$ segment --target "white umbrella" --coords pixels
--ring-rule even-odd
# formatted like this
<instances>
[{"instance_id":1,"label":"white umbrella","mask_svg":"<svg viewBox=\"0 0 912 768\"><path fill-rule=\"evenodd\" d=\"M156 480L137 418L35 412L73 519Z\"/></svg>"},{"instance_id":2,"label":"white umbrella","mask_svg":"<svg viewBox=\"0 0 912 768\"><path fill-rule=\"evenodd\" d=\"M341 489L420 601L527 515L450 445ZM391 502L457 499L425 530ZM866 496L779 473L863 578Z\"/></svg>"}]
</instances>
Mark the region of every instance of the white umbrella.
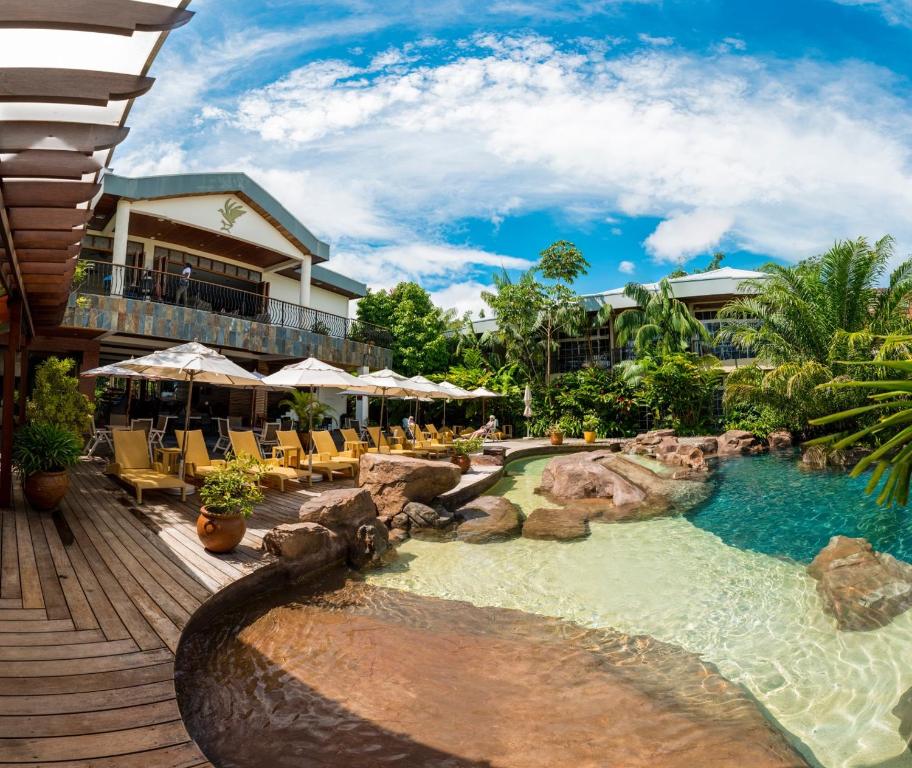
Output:
<instances>
[{"instance_id":1,"label":"white umbrella","mask_svg":"<svg viewBox=\"0 0 912 768\"><path fill-rule=\"evenodd\" d=\"M356 377L338 368L311 357L298 363L286 366L277 372L261 379L265 385L288 388L309 388L312 399L317 388L330 388L350 391L368 395L377 393L377 387L365 384ZM312 407L308 409L310 434L313 430L313 412ZM312 438L311 448L308 452L308 470L312 473ZM312 474L308 480L312 483Z\"/></svg>"},{"instance_id":2,"label":"white umbrella","mask_svg":"<svg viewBox=\"0 0 912 768\"><path fill-rule=\"evenodd\" d=\"M483 387L479 387L468 392L474 398L478 398L482 399L482 420L484 420L484 403L485 399L502 397L502 395L494 392Z\"/></svg>"},{"instance_id":3,"label":"white umbrella","mask_svg":"<svg viewBox=\"0 0 912 768\"><path fill-rule=\"evenodd\" d=\"M448 394L448 400L463 400L472 399L473 397L469 391L447 381L443 381L436 386ZM443 426L446 426L446 401L444 401L443 414Z\"/></svg>"},{"instance_id":4,"label":"white umbrella","mask_svg":"<svg viewBox=\"0 0 912 768\"><path fill-rule=\"evenodd\" d=\"M415 417L416 424L419 419L419 407L421 402L427 402L436 399L444 401L449 398L449 393L444 390L439 384L431 381L425 377L418 375L410 378L409 381L432 388L426 397L408 398L416 400Z\"/></svg>"},{"instance_id":5,"label":"white umbrella","mask_svg":"<svg viewBox=\"0 0 912 768\"><path fill-rule=\"evenodd\" d=\"M532 394L530 385L528 383L525 388L523 400L524 406L523 416L527 419L531 418L533 414L532 409ZM527 420L527 438L529 434L529 425Z\"/></svg>"},{"instance_id":6,"label":"white umbrella","mask_svg":"<svg viewBox=\"0 0 912 768\"><path fill-rule=\"evenodd\" d=\"M164 379L189 382L185 413L184 431L179 472L179 478L183 479L193 386L195 382L219 385L250 387L259 387L264 386L256 374L246 370L219 353L197 342L191 342L120 363L120 367L134 371L143 377Z\"/></svg>"},{"instance_id":7,"label":"white umbrella","mask_svg":"<svg viewBox=\"0 0 912 768\"><path fill-rule=\"evenodd\" d=\"M83 371L79 377L91 378L102 377L122 378L128 379L127 392L127 400L125 412L127 417L129 417L133 393L132 383L132 379L154 379L158 377L146 376L127 368L124 368L122 364L110 364ZM133 358L125 362L133 362Z\"/></svg>"},{"instance_id":8,"label":"white umbrella","mask_svg":"<svg viewBox=\"0 0 912 768\"><path fill-rule=\"evenodd\" d=\"M360 383L375 387L381 399L380 425L382 429L385 404L386 397L431 396L434 391L434 385L428 385L413 381L404 376L389 369L383 369L372 373L363 374L357 377Z\"/></svg>"}]
</instances>

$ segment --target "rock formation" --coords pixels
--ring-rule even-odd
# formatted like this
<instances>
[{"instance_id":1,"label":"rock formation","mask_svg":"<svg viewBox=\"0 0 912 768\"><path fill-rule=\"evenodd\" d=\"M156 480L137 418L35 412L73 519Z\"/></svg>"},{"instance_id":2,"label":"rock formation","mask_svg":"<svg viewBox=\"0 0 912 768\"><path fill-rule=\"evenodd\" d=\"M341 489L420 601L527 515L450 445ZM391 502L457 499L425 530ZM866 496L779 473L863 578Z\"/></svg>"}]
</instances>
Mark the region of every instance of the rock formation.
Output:
<instances>
[{"instance_id":1,"label":"rock formation","mask_svg":"<svg viewBox=\"0 0 912 768\"><path fill-rule=\"evenodd\" d=\"M767 448L765 444L752 433L744 430L729 430L718 438L718 452L720 456L745 455L754 455L764 452Z\"/></svg>"},{"instance_id":2,"label":"rock formation","mask_svg":"<svg viewBox=\"0 0 912 768\"><path fill-rule=\"evenodd\" d=\"M898 560L886 553L876 553L867 539L834 536L808 567L808 573L818 582L817 590L824 602L826 611L834 616L841 630L868 630L886 625L896 616L912 606L912 565Z\"/></svg>"},{"instance_id":3,"label":"rock formation","mask_svg":"<svg viewBox=\"0 0 912 768\"><path fill-rule=\"evenodd\" d=\"M302 522L319 524L338 536L344 544L348 563L357 568L380 565L395 558L395 550L390 549L388 529L378 518L377 509L369 493L363 489L339 489L325 492L302 505L299 511L299 518Z\"/></svg>"},{"instance_id":4,"label":"rock formation","mask_svg":"<svg viewBox=\"0 0 912 768\"><path fill-rule=\"evenodd\" d=\"M523 524L522 535L526 538L545 540L555 540L564 541L585 538L590 535L587 511L583 510L575 510L571 508L540 508L533 511Z\"/></svg>"},{"instance_id":5,"label":"rock formation","mask_svg":"<svg viewBox=\"0 0 912 768\"><path fill-rule=\"evenodd\" d=\"M781 450L791 448L793 444L792 434L786 430L778 430L769 434L767 438L770 450Z\"/></svg>"},{"instance_id":6,"label":"rock formation","mask_svg":"<svg viewBox=\"0 0 912 768\"><path fill-rule=\"evenodd\" d=\"M704 471L708 468L705 460L706 456L714 455L717 451L717 442L715 438L707 437L682 439L677 437L674 429L661 429L639 434L627 443L626 452L630 454L648 456L673 466L679 466L687 470Z\"/></svg>"},{"instance_id":7,"label":"rock formation","mask_svg":"<svg viewBox=\"0 0 912 768\"><path fill-rule=\"evenodd\" d=\"M624 461L619 455L608 451L596 451L570 454L553 458L544 469L539 490L559 500L591 498L612 499L616 505L639 504L647 498L645 490L631 482L623 471L618 471L619 467L627 468L633 466L631 462Z\"/></svg>"},{"instance_id":8,"label":"rock formation","mask_svg":"<svg viewBox=\"0 0 912 768\"><path fill-rule=\"evenodd\" d=\"M263 545L267 552L280 557L294 559L315 558L326 558L327 563L344 559L346 548L345 544L339 536L321 524L310 522L283 524L276 527L267 532L263 539Z\"/></svg>"},{"instance_id":9,"label":"rock formation","mask_svg":"<svg viewBox=\"0 0 912 768\"><path fill-rule=\"evenodd\" d=\"M485 543L514 537L520 534L523 523L523 515L519 507L503 497L489 496L481 496L454 511L456 516L465 521L458 525L456 533L457 540L469 543Z\"/></svg>"},{"instance_id":10,"label":"rock formation","mask_svg":"<svg viewBox=\"0 0 912 768\"><path fill-rule=\"evenodd\" d=\"M450 537L455 526L455 517L443 508L438 509L418 502L408 502L400 513L394 516L391 521L391 539L393 530L403 532L396 535L397 542L407 539L410 535L419 538L438 539Z\"/></svg>"},{"instance_id":11,"label":"rock formation","mask_svg":"<svg viewBox=\"0 0 912 768\"><path fill-rule=\"evenodd\" d=\"M384 522L390 523L393 517L399 514L409 502L429 504L442 494L456 487L461 479L459 468L448 462L434 461L384 454L365 454L360 458L359 486L369 492L377 508L378 514Z\"/></svg>"}]
</instances>

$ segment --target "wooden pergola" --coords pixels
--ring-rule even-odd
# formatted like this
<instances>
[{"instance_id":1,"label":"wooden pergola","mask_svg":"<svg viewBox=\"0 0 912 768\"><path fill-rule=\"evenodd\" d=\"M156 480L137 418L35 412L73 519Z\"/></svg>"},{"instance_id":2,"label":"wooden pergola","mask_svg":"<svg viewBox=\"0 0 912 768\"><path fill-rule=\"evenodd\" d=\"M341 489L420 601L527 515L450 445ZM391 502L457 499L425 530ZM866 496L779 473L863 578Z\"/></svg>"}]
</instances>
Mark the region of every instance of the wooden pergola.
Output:
<instances>
[{"instance_id":1,"label":"wooden pergola","mask_svg":"<svg viewBox=\"0 0 912 768\"><path fill-rule=\"evenodd\" d=\"M101 177L115 147L127 136L126 122L134 99L149 91L154 81L147 74L168 32L188 22L193 14L185 9L190 0L160 0L154 4L134 0L3 0L0 4L0 282L9 315L9 330L0 340L4 365L0 451L0 507L11 504L11 451L14 416L14 382L17 357L36 333L58 328L67 303L81 241L101 189ZM20 405L24 407L27 357L22 353Z\"/></svg>"}]
</instances>

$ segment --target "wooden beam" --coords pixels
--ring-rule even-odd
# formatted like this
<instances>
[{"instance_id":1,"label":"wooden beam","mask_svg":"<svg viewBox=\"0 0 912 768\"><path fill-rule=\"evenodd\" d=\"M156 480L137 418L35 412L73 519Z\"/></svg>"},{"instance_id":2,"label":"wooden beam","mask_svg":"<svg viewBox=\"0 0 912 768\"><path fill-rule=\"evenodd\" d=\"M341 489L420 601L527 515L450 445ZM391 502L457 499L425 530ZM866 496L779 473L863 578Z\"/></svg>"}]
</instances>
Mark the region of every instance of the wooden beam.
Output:
<instances>
[{"instance_id":1,"label":"wooden beam","mask_svg":"<svg viewBox=\"0 0 912 768\"><path fill-rule=\"evenodd\" d=\"M15 367L21 332L22 300L18 297L8 297L9 320L10 324L7 343L4 353L4 369L2 393L2 428L0 436L0 508L10 508L12 501L12 455L14 424Z\"/></svg>"},{"instance_id":2,"label":"wooden beam","mask_svg":"<svg viewBox=\"0 0 912 768\"><path fill-rule=\"evenodd\" d=\"M13 230L44 231L65 230L83 226L89 219L92 213L87 209L53 208L41 207L15 207L10 209L10 223ZM22 250L20 246L20 256Z\"/></svg>"},{"instance_id":3,"label":"wooden beam","mask_svg":"<svg viewBox=\"0 0 912 768\"><path fill-rule=\"evenodd\" d=\"M154 78L118 73L89 70L37 67L0 67L0 102L20 102L70 104L106 107L110 101L123 101L138 97L146 93L154 83Z\"/></svg>"},{"instance_id":4,"label":"wooden beam","mask_svg":"<svg viewBox=\"0 0 912 768\"><path fill-rule=\"evenodd\" d=\"M111 149L124 140L130 131L128 127L99 124L45 121L0 121L0 153L16 153L34 149L74 151L85 153L93 153L100 150Z\"/></svg>"},{"instance_id":5,"label":"wooden beam","mask_svg":"<svg viewBox=\"0 0 912 768\"><path fill-rule=\"evenodd\" d=\"M80 31L131 36L136 32L160 32L172 30L187 23L193 16L192 12L157 4L127 0L18 0L5 0L0 7L0 28L23 28Z\"/></svg>"},{"instance_id":6,"label":"wooden beam","mask_svg":"<svg viewBox=\"0 0 912 768\"><path fill-rule=\"evenodd\" d=\"M19 423L24 424L26 420L26 404L28 392L29 368L29 349L27 343L23 343L20 353L19 369L20 373L19 398L18 408L19 414Z\"/></svg>"},{"instance_id":7,"label":"wooden beam","mask_svg":"<svg viewBox=\"0 0 912 768\"><path fill-rule=\"evenodd\" d=\"M36 149L17 153L0 164L0 174L7 177L26 178L30 177L81 180L85 175L98 173L102 165L90 155L76 151L46 150Z\"/></svg>"}]
</instances>

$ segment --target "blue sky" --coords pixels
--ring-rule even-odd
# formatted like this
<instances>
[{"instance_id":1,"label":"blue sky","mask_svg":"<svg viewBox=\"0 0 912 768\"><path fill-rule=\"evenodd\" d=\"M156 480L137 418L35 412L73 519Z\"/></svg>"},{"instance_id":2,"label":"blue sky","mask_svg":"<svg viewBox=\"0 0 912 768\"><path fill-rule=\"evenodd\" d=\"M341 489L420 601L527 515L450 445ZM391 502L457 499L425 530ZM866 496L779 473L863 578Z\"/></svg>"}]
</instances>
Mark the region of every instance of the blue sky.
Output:
<instances>
[{"instance_id":1,"label":"blue sky","mask_svg":"<svg viewBox=\"0 0 912 768\"><path fill-rule=\"evenodd\" d=\"M378 288L415 278L444 305L473 310L494 269L524 269L553 240L569 239L581 246L593 269L576 287L587 292L660 277L678 265L701 267L715 250L724 250L730 266L753 268L772 259L790 263L822 251L837 238L894 234L901 256L912 252L912 123L910 111L912 0L765 0L761 2L578 0L437 0L333 0L196 0L193 23L171 35L153 70L159 81L133 112L131 136L114 157L115 172L137 174L244 169L333 247L331 266Z\"/></svg>"}]
</instances>

